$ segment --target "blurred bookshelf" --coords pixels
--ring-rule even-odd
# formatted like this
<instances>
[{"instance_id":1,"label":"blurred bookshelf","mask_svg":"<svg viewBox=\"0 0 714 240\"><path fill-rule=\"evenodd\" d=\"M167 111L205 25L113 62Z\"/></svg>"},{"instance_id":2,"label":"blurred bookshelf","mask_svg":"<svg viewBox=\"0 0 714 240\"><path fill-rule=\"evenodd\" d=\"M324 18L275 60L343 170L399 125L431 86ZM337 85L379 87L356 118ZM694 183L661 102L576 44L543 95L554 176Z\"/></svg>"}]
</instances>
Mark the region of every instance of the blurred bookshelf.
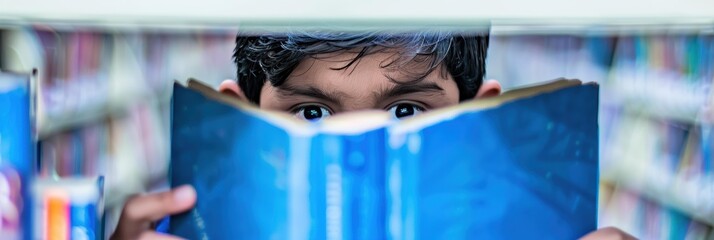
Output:
<instances>
[{"instance_id":1,"label":"blurred bookshelf","mask_svg":"<svg viewBox=\"0 0 714 240\"><path fill-rule=\"evenodd\" d=\"M616 226L624 231L639 237L639 239L711 239L712 230L711 225L691 218L688 214L684 213L679 210L644 197L636 191L627 188L623 188L607 182L602 184L600 195L605 195L606 200L601 202L601 212L599 221L601 225Z\"/></svg>"},{"instance_id":2,"label":"blurred bookshelf","mask_svg":"<svg viewBox=\"0 0 714 240\"><path fill-rule=\"evenodd\" d=\"M600 226L616 226L642 239L711 239L714 222L714 177L712 167L711 149L714 145L711 130L713 119L711 85L714 78L714 34L704 28L697 31L682 32L678 31L627 32L614 34L587 34L539 33L492 35L487 68L488 79L500 79L506 88L559 77L576 78L586 81L596 81L600 83L601 175Z\"/></svg>"},{"instance_id":3,"label":"blurred bookshelf","mask_svg":"<svg viewBox=\"0 0 714 240\"><path fill-rule=\"evenodd\" d=\"M169 156L170 91L174 81L184 81L189 78L196 78L217 86L223 79L233 79L235 74L231 57L234 46L236 31L161 32L139 29L90 29L83 27L59 27L35 24L31 25L20 25L4 28L0 35L0 50L1 68L8 70L38 69L36 131L39 142L38 152L39 160L37 177L55 179L63 178L104 176L105 200L108 226L112 226L117 219L122 202L129 196L167 186L166 178Z\"/></svg>"},{"instance_id":4,"label":"blurred bookshelf","mask_svg":"<svg viewBox=\"0 0 714 240\"><path fill-rule=\"evenodd\" d=\"M200 79L216 87L222 80L235 78L232 56L236 30L267 28L277 29L293 19L292 25L309 26L326 19L334 20L336 26L374 26L385 20L387 27L432 26L451 26L483 29L490 21L492 34L487 65L487 78L500 80L506 89L522 85L563 77L598 82L601 86L600 102L601 152L601 226L617 226L642 239L714 239L714 178L711 153L713 116L711 86L714 79L714 13L710 2L693 0L656 4L646 9L638 7L650 3L641 1L611 3L620 7L613 10L607 3L591 1L575 3L559 0L534 3L513 0L477 7L454 8L448 4L410 3L417 8L411 12L387 10L402 8L405 2L390 1L381 9L367 9L363 4L319 1L284 2L283 11L258 2L247 3L210 1L195 5L177 5L163 0L151 3L132 0L106 9L107 5L88 1L74 2L78 7L59 14L51 9L61 3L36 0L8 3L1 0L0 22L0 68L15 71L38 68L37 131L41 143L38 176L48 178L106 175L107 207L118 206L127 196L165 186L169 141L170 88L173 80ZM554 10L551 5L563 6Z\"/></svg>"}]
</instances>

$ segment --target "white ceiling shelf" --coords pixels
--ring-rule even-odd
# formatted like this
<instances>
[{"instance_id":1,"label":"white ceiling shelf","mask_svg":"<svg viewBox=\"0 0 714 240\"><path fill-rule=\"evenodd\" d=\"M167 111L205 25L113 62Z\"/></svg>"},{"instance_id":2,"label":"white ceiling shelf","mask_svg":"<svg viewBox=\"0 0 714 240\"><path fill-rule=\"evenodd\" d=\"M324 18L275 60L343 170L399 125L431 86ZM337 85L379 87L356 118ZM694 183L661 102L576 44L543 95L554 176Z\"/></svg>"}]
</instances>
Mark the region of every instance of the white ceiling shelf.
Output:
<instances>
[{"instance_id":1,"label":"white ceiling shelf","mask_svg":"<svg viewBox=\"0 0 714 240\"><path fill-rule=\"evenodd\" d=\"M82 0L54 1L46 0L0 0L0 24L35 23L78 25L106 27L176 28L180 29L203 28L269 28L289 26L368 27L409 27L438 26L473 27L484 26L490 22L504 33L537 31L581 31L580 26L606 26L681 25L694 25L699 29L714 25L714 0L654 0L633 0L629 1L595 0L572 1L568 0L512 0L490 1L443 0L439 1L411 0L366 1L326 0L223 1L219 0L187 1L181 2L165 0L108 0L104 1Z\"/></svg>"}]
</instances>

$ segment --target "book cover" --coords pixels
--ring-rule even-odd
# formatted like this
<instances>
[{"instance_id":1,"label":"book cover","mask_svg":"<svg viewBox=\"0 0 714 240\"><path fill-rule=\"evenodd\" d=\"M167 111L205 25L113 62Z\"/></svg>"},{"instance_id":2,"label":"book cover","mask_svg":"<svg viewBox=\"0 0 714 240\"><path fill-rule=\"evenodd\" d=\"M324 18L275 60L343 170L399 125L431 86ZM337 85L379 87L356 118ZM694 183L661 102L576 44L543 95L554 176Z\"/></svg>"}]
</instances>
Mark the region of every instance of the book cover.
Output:
<instances>
[{"instance_id":1,"label":"book cover","mask_svg":"<svg viewBox=\"0 0 714 240\"><path fill-rule=\"evenodd\" d=\"M31 239L31 216L29 206L30 201L28 189L31 174L33 170L33 153L34 148L31 129L31 101L30 80L33 75L4 72L0 72L0 235L2 239Z\"/></svg>"},{"instance_id":2,"label":"book cover","mask_svg":"<svg viewBox=\"0 0 714 240\"><path fill-rule=\"evenodd\" d=\"M197 206L187 212L170 218L170 233L189 239L526 239L574 239L596 229L598 181L598 86L574 80L560 80L546 84L513 90L496 97L436 110L402 121L391 120L386 113L351 113L336 116L316 124L299 121L281 113L267 112L222 95L196 81L189 81L188 88L175 83L172 110L171 186L192 184L198 192Z\"/></svg>"}]
</instances>

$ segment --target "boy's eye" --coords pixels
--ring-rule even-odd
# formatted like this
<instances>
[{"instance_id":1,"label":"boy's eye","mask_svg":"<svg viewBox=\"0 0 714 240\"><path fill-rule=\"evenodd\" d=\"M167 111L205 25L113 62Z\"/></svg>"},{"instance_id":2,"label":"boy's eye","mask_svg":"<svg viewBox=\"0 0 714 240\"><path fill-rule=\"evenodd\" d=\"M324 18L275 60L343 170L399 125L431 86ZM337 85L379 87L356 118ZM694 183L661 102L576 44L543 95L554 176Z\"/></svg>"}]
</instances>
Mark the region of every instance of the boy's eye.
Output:
<instances>
[{"instance_id":1,"label":"boy's eye","mask_svg":"<svg viewBox=\"0 0 714 240\"><path fill-rule=\"evenodd\" d=\"M406 103L400 103L389 108L387 111L391 114L396 118L403 118L413 116L420 114L426 110L424 108L414 104Z\"/></svg>"},{"instance_id":2,"label":"boy's eye","mask_svg":"<svg viewBox=\"0 0 714 240\"><path fill-rule=\"evenodd\" d=\"M332 115L332 114L328 108L316 105L305 105L307 106L302 106L297 108L295 112L295 116L298 118L310 121L317 121L322 120Z\"/></svg>"}]
</instances>

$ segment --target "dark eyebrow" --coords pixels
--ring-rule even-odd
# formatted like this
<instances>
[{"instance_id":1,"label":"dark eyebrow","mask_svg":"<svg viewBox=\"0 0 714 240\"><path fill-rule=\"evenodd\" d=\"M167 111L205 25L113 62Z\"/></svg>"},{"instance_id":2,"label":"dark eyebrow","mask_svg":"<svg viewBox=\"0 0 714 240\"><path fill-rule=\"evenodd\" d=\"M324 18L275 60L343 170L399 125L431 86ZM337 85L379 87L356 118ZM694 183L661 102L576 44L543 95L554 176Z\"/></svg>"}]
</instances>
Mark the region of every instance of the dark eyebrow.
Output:
<instances>
[{"instance_id":1,"label":"dark eyebrow","mask_svg":"<svg viewBox=\"0 0 714 240\"><path fill-rule=\"evenodd\" d=\"M337 93L330 93L314 87L305 87L303 88L286 84L284 84L277 87L277 93L282 96L286 97L299 95L300 96L305 96L320 99L334 104L338 104L340 103L339 99L341 94Z\"/></svg>"},{"instance_id":2,"label":"dark eyebrow","mask_svg":"<svg viewBox=\"0 0 714 240\"><path fill-rule=\"evenodd\" d=\"M377 92L375 92L375 96L379 99L386 99L412 93L419 93L424 92L444 94L443 92L443 88L439 87L436 83L430 82L423 83L422 81L418 83L399 83L393 87Z\"/></svg>"}]
</instances>

